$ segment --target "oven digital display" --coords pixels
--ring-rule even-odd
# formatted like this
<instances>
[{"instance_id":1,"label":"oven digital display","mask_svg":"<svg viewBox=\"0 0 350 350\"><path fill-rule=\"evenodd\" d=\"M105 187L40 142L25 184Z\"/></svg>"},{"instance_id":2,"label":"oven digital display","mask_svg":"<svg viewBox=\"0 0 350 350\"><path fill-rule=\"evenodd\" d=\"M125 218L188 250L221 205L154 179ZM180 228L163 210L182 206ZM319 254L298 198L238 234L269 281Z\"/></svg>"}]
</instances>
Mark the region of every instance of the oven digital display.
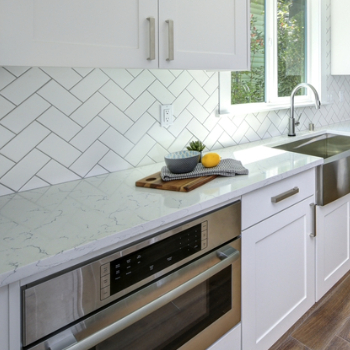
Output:
<instances>
[{"instance_id":1,"label":"oven digital display","mask_svg":"<svg viewBox=\"0 0 350 350\"><path fill-rule=\"evenodd\" d=\"M124 289L190 256L201 250L202 231L200 223L175 235L125 256L110 262L110 295L115 294Z\"/></svg>"}]
</instances>

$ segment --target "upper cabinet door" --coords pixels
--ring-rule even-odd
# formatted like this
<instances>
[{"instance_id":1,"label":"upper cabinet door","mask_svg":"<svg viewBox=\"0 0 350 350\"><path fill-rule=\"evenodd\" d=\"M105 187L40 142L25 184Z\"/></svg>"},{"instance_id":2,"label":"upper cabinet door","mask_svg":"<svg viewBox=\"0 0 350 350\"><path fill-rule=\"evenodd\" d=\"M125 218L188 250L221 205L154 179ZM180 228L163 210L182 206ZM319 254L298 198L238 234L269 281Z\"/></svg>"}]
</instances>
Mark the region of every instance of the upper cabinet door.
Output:
<instances>
[{"instance_id":1,"label":"upper cabinet door","mask_svg":"<svg viewBox=\"0 0 350 350\"><path fill-rule=\"evenodd\" d=\"M159 67L173 69L217 69L240 70L248 70L250 66L249 14L250 10L248 0L160 0L159 4Z\"/></svg>"},{"instance_id":2,"label":"upper cabinet door","mask_svg":"<svg viewBox=\"0 0 350 350\"><path fill-rule=\"evenodd\" d=\"M0 0L0 65L98 67L153 68L158 67L158 58L151 60L151 38L154 38L154 50L157 54L158 36L158 0L25 0ZM152 21L147 19L154 17L155 26L151 29Z\"/></svg>"},{"instance_id":3,"label":"upper cabinet door","mask_svg":"<svg viewBox=\"0 0 350 350\"><path fill-rule=\"evenodd\" d=\"M331 75L350 75L350 59L349 61L350 49L348 44L348 40L350 33L350 25L349 21L350 1L348 0L332 0L331 3Z\"/></svg>"}]
</instances>

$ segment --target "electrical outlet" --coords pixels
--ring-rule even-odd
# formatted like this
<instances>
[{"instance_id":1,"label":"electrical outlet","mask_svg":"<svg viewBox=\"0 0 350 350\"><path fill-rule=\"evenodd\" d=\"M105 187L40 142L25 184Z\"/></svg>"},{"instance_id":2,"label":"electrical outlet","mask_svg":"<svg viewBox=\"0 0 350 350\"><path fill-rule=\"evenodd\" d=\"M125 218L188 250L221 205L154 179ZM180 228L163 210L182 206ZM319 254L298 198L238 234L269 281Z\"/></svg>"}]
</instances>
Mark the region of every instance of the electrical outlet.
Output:
<instances>
[{"instance_id":1,"label":"electrical outlet","mask_svg":"<svg viewBox=\"0 0 350 350\"><path fill-rule=\"evenodd\" d=\"M173 124L173 106L171 105L162 105L161 108L161 114L160 118L161 126L164 127L168 126Z\"/></svg>"}]
</instances>

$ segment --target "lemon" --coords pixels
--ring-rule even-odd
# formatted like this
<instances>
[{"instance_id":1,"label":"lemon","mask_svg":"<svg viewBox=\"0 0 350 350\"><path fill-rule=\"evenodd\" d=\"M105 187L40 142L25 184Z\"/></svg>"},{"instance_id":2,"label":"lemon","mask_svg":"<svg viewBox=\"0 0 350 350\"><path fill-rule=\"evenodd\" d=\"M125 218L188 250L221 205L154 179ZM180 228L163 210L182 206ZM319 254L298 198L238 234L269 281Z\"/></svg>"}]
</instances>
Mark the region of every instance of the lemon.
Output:
<instances>
[{"instance_id":1,"label":"lemon","mask_svg":"<svg viewBox=\"0 0 350 350\"><path fill-rule=\"evenodd\" d=\"M203 166L208 168L217 166L220 162L221 158L217 153L211 152L213 153L208 153L203 156L201 162Z\"/></svg>"}]
</instances>

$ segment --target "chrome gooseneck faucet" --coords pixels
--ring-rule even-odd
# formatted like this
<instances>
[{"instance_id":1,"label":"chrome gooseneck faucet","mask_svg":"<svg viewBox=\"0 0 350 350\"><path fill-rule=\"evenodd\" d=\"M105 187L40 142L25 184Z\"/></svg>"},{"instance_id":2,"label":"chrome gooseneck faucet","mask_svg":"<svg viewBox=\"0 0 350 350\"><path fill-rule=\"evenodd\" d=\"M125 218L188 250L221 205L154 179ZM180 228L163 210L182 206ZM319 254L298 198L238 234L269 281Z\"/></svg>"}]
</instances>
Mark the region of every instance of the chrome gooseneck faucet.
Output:
<instances>
[{"instance_id":1,"label":"chrome gooseneck faucet","mask_svg":"<svg viewBox=\"0 0 350 350\"><path fill-rule=\"evenodd\" d=\"M300 89L305 87L305 88L309 87L313 92L315 97L315 105L316 109L320 109L321 103L318 94L316 90L311 84L305 83L299 83L293 90L291 94L291 106L289 122L289 129L288 136L296 136L295 131L295 125L299 125L295 122L294 111L294 97L297 91Z\"/></svg>"}]
</instances>

